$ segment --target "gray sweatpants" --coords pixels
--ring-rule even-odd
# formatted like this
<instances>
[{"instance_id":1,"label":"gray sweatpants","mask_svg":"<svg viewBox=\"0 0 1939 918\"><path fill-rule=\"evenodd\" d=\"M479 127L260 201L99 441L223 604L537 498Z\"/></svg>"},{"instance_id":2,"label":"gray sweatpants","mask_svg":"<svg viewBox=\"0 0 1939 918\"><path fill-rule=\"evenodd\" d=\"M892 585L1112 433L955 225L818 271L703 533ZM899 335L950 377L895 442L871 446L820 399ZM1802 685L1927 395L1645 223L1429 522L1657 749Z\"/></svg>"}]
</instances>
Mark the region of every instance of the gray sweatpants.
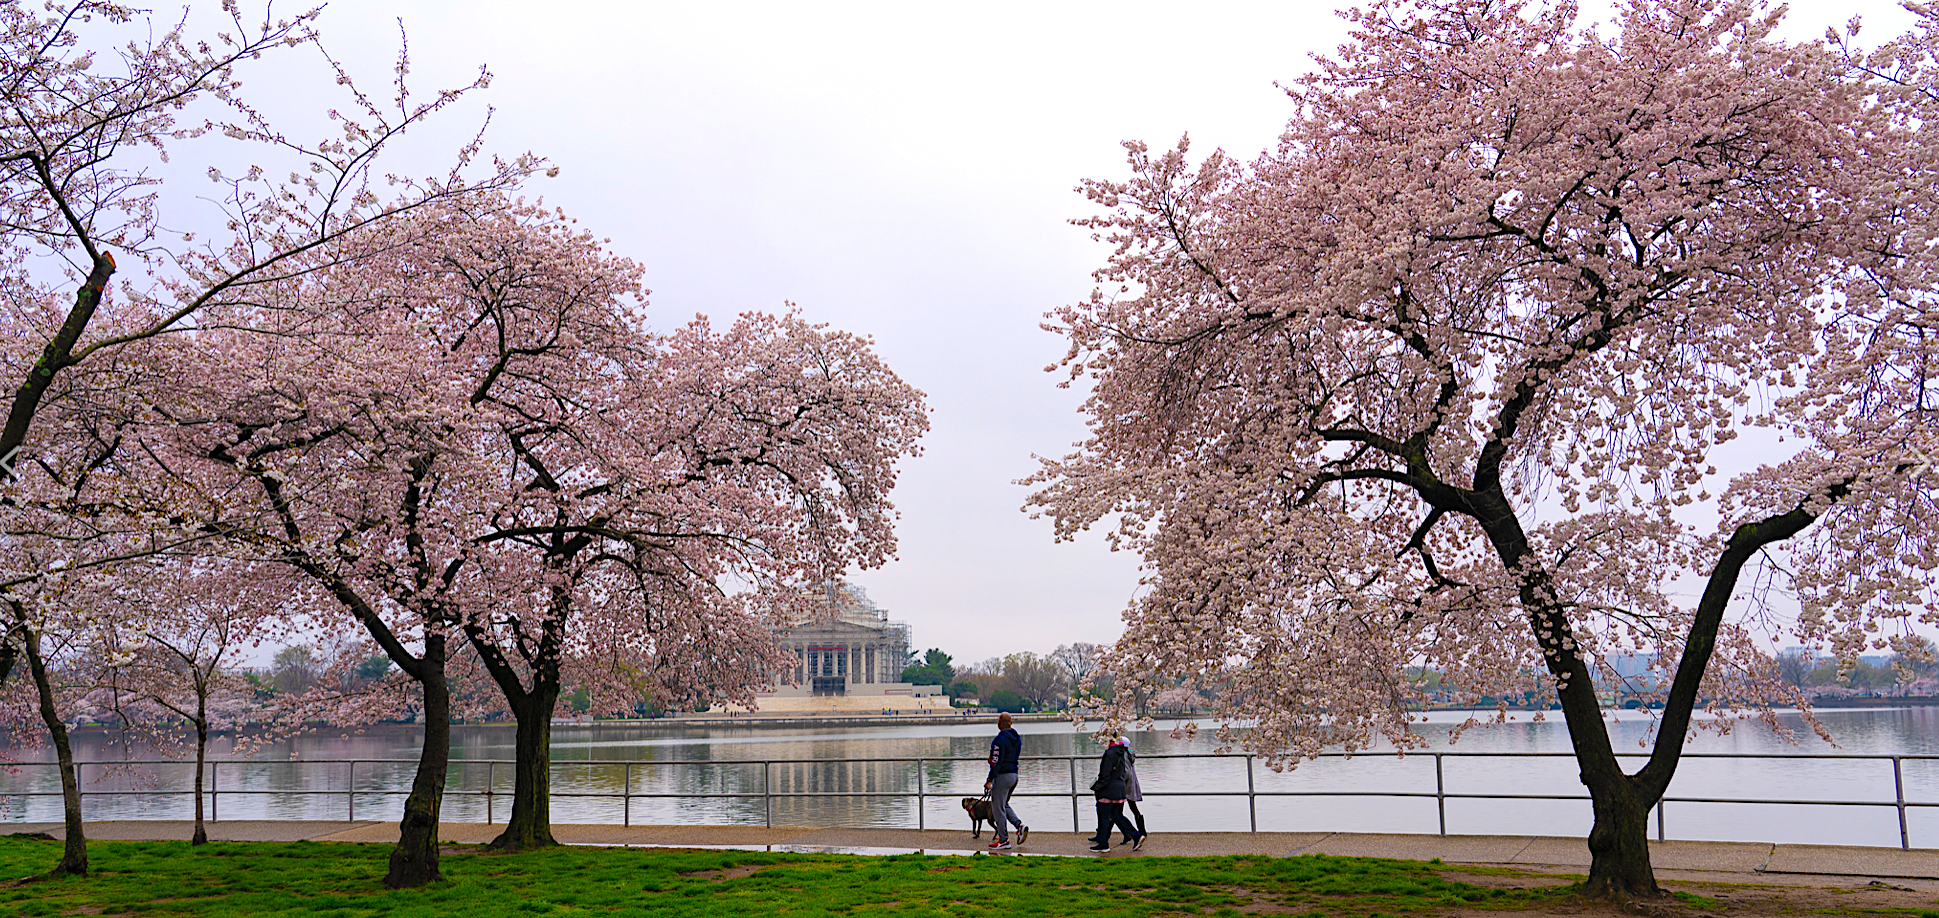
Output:
<instances>
[{"instance_id":1,"label":"gray sweatpants","mask_svg":"<svg viewBox=\"0 0 1939 918\"><path fill-rule=\"evenodd\" d=\"M995 837L999 840L1007 840L1008 836L1007 828L1010 824L1022 829L1025 825L1010 806L1009 799L1018 783L1019 775L1015 773L998 774L993 778L991 792L992 813Z\"/></svg>"}]
</instances>

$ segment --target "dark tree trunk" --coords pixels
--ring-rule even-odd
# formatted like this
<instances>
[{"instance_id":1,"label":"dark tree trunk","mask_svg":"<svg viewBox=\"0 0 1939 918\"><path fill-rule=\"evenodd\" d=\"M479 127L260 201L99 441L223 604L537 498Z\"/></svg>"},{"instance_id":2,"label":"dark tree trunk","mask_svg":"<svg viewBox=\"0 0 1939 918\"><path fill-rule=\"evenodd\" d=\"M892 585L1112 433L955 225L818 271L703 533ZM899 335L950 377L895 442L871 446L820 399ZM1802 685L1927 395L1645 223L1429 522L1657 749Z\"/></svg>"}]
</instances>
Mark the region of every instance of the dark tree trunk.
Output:
<instances>
[{"instance_id":1,"label":"dark tree trunk","mask_svg":"<svg viewBox=\"0 0 1939 918\"><path fill-rule=\"evenodd\" d=\"M64 851L61 859L50 875L87 876L89 868L78 778L67 732L58 712L51 683L41 651L39 634L31 628L24 628L25 655L38 692L40 714L55 746L62 786L65 827Z\"/></svg>"},{"instance_id":2,"label":"dark tree trunk","mask_svg":"<svg viewBox=\"0 0 1939 918\"><path fill-rule=\"evenodd\" d=\"M550 831L549 806L550 731L552 718L561 690L560 660L565 622L571 609L572 591L555 585L552 595L552 612L537 628L538 640L525 658L530 664L531 689L525 688L517 667L512 665L487 631L474 622L465 623L466 634L483 665L505 697L517 723L513 809L504 831L489 844L492 849L519 850L557 845Z\"/></svg>"},{"instance_id":3,"label":"dark tree trunk","mask_svg":"<svg viewBox=\"0 0 1939 918\"><path fill-rule=\"evenodd\" d=\"M1647 838L1647 813L1667 786L1669 777L1639 779L1624 773L1613 749L1588 664L1574 641L1574 627L1549 575L1533 560L1530 545L1505 495L1496 488L1472 492L1469 513L1482 525L1506 570L1524 572L1518 596L1551 675L1557 680L1557 695L1567 724L1580 779L1591 795L1594 819L1588 841L1591 857L1590 878L1582 889L1586 895L1621 902L1665 896L1654 878ZM1668 744L1680 750L1685 732L1666 728L1657 735L1657 750Z\"/></svg>"},{"instance_id":4,"label":"dark tree trunk","mask_svg":"<svg viewBox=\"0 0 1939 918\"><path fill-rule=\"evenodd\" d=\"M391 855L385 885L393 889L421 886L441 879L438 848L441 799L447 778L450 737L450 697L445 668L446 655L445 638L439 634L426 635L423 657L417 663L423 694L424 740L417 772L400 824L400 839Z\"/></svg>"},{"instance_id":5,"label":"dark tree trunk","mask_svg":"<svg viewBox=\"0 0 1939 918\"><path fill-rule=\"evenodd\" d=\"M41 355L16 390L4 427L0 429L0 480L11 480L19 474L16 462L40 403L50 389L56 374L71 365L73 350L101 302L105 287L116 270L114 259L105 251L96 253L88 243L93 260L88 278L76 293L75 304L54 336L44 347Z\"/></svg>"},{"instance_id":6,"label":"dark tree trunk","mask_svg":"<svg viewBox=\"0 0 1939 918\"><path fill-rule=\"evenodd\" d=\"M1624 773L1614 753L1588 666L1574 642L1573 627L1548 575L1531 561L1529 544L1505 497L1497 490L1471 492L1470 514L1485 528L1506 569L1526 571L1519 596L1551 674L1555 677L1581 779L1591 795L1595 819L1588 840L1592 863L1584 894L1617 902L1666 896L1654 879L1648 844L1648 814L1666 792L1677 767L1705 671L1713 655L1722 620L1744 565L1766 546L1786 539L1808 527L1817 517L1802 508L1737 527L1709 577L1684 644L1649 761L1634 775ZM1846 488L1841 483L1828 490L1831 500L1843 498Z\"/></svg>"},{"instance_id":7,"label":"dark tree trunk","mask_svg":"<svg viewBox=\"0 0 1939 918\"><path fill-rule=\"evenodd\" d=\"M194 782L194 814L195 822L191 843L192 847L209 843L204 822L204 805L203 794L206 763L206 750L209 732L206 711L206 696L198 693L197 706L196 729L197 733L196 766Z\"/></svg>"},{"instance_id":8,"label":"dark tree trunk","mask_svg":"<svg viewBox=\"0 0 1939 918\"><path fill-rule=\"evenodd\" d=\"M1591 794L1594 820L1587 842L1591 857L1590 877L1583 887L1584 895L1616 901L1659 898L1665 895L1654 879L1647 833L1647 816L1662 790L1649 791L1648 783L1624 773L1614 751L1587 664L1571 650L1561 655L1566 668L1558 694L1568 726L1581 780ZM1666 743L1680 746L1684 739L1682 730L1672 736L1666 731L1657 736L1658 747ZM1567 617L1554 609L1550 621L1561 621Z\"/></svg>"},{"instance_id":9,"label":"dark tree trunk","mask_svg":"<svg viewBox=\"0 0 1939 918\"><path fill-rule=\"evenodd\" d=\"M545 684L510 701L517 723L514 772L515 776L512 812L503 832L489 844L492 849L518 850L557 845L550 831L549 810L550 733L552 716L560 692L554 679L550 685Z\"/></svg>"},{"instance_id":10,"label":"dark tree trunk","mask_svg":"<svg viewBox=\"0 0 1939 918\"><path fill-rule=\"evenodd\" d=\"M441 879L438 847L442 796L448 777L451 714L447 638L438 628L451 622L434 604L423 609L425 630L422 656L413 656L370 603L349 582L297 548L303 531L289 501L284 497L281 479L252 469L251 473L270 499L290 540L292 564L323 586L351 613L397 666L422 686L424 739L416 775L400 821L400 838L390 857L385 883L390 889L422 886ZM423 539L415 528L423 494L419 486L428 474L433 456L423 456L409 464L413 478L403 502L407 544L419 577L413 593L424 598L434 579L423 550ZM235 465L235 459L219 451L213 458ZM447 569L446 586L459 569L454 565Z\"/></svg>"},{"instance_id":11,"label":"dark tree trunk","mask_svg":"<svg viewBox=\"0 0 1939 918\"><path fill-rule=\"evenodd\" d=\"M14 668L18 657L18 647L14 640L15 634L12 628L6 634L0 634L0 687L3 687Z\"/></svg>"},{"instance_id":12,"label":"dark tree trunk","mask_svg":"<svg viewBox=\"0 0 1939 918\"><path fill-rule=\"evenodd\" d=\"M1595 819L1587 841L1592 860L1589 877L1581 888L1586 896L1617 901L1659 897L1665 895L1655 881L1648 843L1647 827L1649 811L1655 802L1654 795L1646 796L1634 786L1635 782L1618 771L1619 784L1599 791L1591 787Z\"/></svg>"}]
</instances>

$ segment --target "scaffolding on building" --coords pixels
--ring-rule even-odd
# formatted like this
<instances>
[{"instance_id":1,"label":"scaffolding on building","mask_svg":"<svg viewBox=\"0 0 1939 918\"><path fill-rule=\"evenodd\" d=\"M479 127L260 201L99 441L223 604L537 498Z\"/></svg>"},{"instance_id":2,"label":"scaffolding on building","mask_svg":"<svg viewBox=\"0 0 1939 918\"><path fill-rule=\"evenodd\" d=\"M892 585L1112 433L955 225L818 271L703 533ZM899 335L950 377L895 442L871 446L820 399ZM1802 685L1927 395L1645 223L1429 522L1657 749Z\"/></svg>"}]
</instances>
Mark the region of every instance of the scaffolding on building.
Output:
<instances>
[{"instance_id":1,"label":"scaffolding on building","mask_svg":"<svg viewBox=\"0 0 1939 918\"><path fill-rule=\"evenodd\" d=\"M795 670L779 679L815 695L868 694L902 685L899 678L912 659L911 632L907 623L889 619L887 612L868 598L863 589L846 581L824 587L824 612L806 617L773 632L776 643L796 654ZM784 686L782 694L792 693Z\"/></svg>"}]
</instances>

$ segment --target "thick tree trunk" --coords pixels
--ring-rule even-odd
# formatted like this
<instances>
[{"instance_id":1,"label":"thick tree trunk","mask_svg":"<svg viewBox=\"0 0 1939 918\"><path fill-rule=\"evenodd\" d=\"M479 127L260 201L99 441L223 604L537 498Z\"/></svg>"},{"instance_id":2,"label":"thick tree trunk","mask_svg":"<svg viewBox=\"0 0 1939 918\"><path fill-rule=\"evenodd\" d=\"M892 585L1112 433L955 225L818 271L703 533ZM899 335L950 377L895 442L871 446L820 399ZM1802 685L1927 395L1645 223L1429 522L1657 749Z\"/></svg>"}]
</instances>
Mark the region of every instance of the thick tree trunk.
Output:
<instances>
[{"instance_id":1,"label":"thick tree trunk","mask_svg":"<svg viewBox=\"0 0 1939 918\"><path fill-rule=\"evenodd\" d=\"M67 731L58 713L51 683L41 651L39 634L31 628L25 628L24 650L38 692L40 714L56 749L63 794L65 838L62 858L49 875L87 876L89 869L78 778Z\"/></svg>"},{"instance_id":2,"label":"thick tree trunk","mask_svg":"<svg viewBox=\"0 0 1939 918\"><path fill-rule=\"evenodd\" d=\"M400 824L400 839L391 855L385 885L391 888L417 887L442 879L439 867L438 836L442 794L447 780L450 737L450 694L445 669L445 637L434 634L426 636L424 653L419 663L423 693L424 740L417 772Z\"/></svg>"},{"instance_id":3,"label":"thick tree trunk","mask_svg":"<svg viewBox=\"0 0 1939 918\"><path fill-rule=\"evenodd\" d=\"M1591 897L1620 901L1661 897L1664 893L1655 881L1648 843L1648 815L1654 802L1635 791L1631 779L1618 775L1624 786L1608 787L1599 792L1591 787L1595 818L1588 840L1592 861L1589 877L1582 887L1583 894Z\"/></svg>"},{"instance_id":4,"label":"thick tree trunk","mask_svg":"<svg viewBox=\"0 0 1939 918\"><path fill-rule=\"evenodd\" d=\"M571 607L571 591L556 585L553 590L553 614L538 628L539 638L535 652L529 655L532 688L526 689L518 672L483 628L472 622L466 625L467 635L482 664L499 687L517 721L513 810L504 831L489 844L492 849L521 850L557 845L550 831L549 795L550 743L551 720L561 691L559 660L564 624Z\"/></svg>"},{"instance_id":5,"label":"thick tree trunk","mask_svg":"<svg viewBox=\"0 0 1939 918\"><path fill-rule=\"evenodd\" d=\"M209 843L204 822L204 773L206 766L206 750L208 738L208 727L205 698L198 696L196 728L197 732L196 766L194 782L194 816L195 822L191 843L192 847Z\"/></svg>"},{"instance_id":6,"label":"thick tree trunk","mask_svg":"<svg viewBox=\"0 0 1939 918\"><path fill-rule=\"evenodd\" d=\"M1615 755L1589 666L1575 642L1574 627L1546 572L1530 563L1531 550L1521 526L1505 496L1497 489L1475 495L1476 504L1470 511L1488 534L1507 570L1525 572L1517 593L1550 673L1556 679L1558 697L1568 729L1581 780L1591 795L1595 819L1588 842L1592 860L1591 877L1582 890L1587 895L1619 902L1665 896L1654 880L1647 838L1647 813L1668 783L1668 773L1639 780L1625 773ZM1685 733L1666 729L1657 734L1658 751L1667 744L1679 751Z\"/></svg>"},{"instance_id":7,"label":"thick tree trunk","mask_svg":"<svg viewBox=\"0 0 1939 918\"><path fill-rule=\"evenodd\" d=\"M1590 877L1582 889L1585 895L1617 901L1658 898L1664 895L1654 878L1647 836L1647 816L1658 795L1647 792L1639 781L1623 772L1614 752L1587 667L1578 660L1578 675L1568 678L1558 693L1567 720L1581 779L1591 794L1594 820L1587 844L1591 855ZM1658 736L1657 743L1682 743L1681 733L1674 737Z\"/></svg>"},{"instance_id":8,"label":"thick tree trunk","mask_svg":"<svg viewBox=\"0 0 1939 918\"><path fill-rule=\"evenodd\" d=\"M1558 695L1568 726L1581 780L1591 794L1594 820L1587 842L1591 856L1590 878L1583 887L1584 895L1620 902L1661 897L1665 894L1655 882L1647 837L1647 816L1661 792L1649 793L1647 783L1625 773L1616 757L1587 663L1568 644L1553 647L1559 683ZM1684 735L1679 731L1674 737L1660 733L1656 742L1680 745ZM1550 609L1550 622L1566 621L1561 612ZM1538 585L1531 593L1543 594L1547 591Z\"/></svg>"},{"instance_id":9,"label":"thick tree trunk","mask_svg":"<svg viewBox=\"0 0 1939 918\"><path fill-rule=\"evenodd\" d=\"M550 729L559 691L556 683L548 685L542 680L539 687L510 702L517 722L514 771L515 777L512 813L504 831L489 844L492 849L518 850L557 845L550 831L549 807Z\"/></svg>"},{"instance_id":10,"label":"thick tree trunk","mask_svg":"<svg viewBox=\"0 0 1939 918\"><path fill-rule=\"evenodd\" d=\"M1584 894L1620 902L1666 895L1654 880L1647 835L1648 812L1668 789L1678 764L1690 721L1725 612L1744 564L1765 546L1788 539L1811 524L1816 516L1801 508L1737 527L1712 571L1686 638L1649 762L1634 775L1625 774L1615 756L1588 666L1574 642L1573 625L1545 573L1527 563L1531 550L1506 498L1497 491L1480 494L1470 512L1485 528L1507 570L1527 571L1518 593L1551 674L1555 676L1582 782L1590 791L1595 818L1588 841L1592 862ZM1826 495L1835 500L1844 497L1845 484L1834 485Z\"/></svg>"}]
</instances>

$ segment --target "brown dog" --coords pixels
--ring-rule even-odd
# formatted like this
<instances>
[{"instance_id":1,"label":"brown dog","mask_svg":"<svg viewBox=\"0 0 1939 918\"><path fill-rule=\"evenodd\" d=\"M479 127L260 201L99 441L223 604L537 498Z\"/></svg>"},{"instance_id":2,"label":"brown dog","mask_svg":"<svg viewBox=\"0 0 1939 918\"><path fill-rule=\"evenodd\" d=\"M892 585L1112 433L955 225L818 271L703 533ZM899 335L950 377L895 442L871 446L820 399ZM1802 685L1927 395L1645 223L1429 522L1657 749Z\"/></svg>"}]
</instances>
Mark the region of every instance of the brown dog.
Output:
<instances>
[{"instance_id":1,"label":"brown dog","mask_svg":"<svg viewBox=\"0 0 1939 918\"><path fill-rule=\"evenodd\" d=\"M980 838L980 830L983 823L990 823L993 827L994 823L991 802L986 798L961 798L961 805L968 815L972 822L973 838Z\"/></svg>"}]
</instances>

